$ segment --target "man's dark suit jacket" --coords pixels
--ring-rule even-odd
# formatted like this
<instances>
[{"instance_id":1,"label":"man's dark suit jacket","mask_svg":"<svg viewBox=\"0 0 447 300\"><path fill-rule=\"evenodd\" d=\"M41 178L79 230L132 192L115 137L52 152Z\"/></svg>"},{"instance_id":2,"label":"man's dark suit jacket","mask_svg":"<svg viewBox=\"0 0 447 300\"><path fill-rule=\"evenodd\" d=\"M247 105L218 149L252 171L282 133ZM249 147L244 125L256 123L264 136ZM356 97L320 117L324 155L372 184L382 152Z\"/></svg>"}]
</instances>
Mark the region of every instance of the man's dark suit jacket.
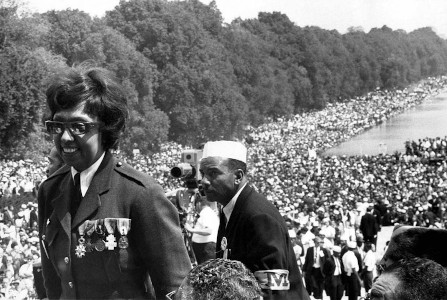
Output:
<instances>
[{"instance_id":1,"label":"man's dark suit jacket","mask_svg":"<svg viewBox=\"0 0 447 300\"><path fill-rule=\"evenodd\" d=\"M311 273L314 263L314 254L315 248L314 246L307 249L305 260L303 267L303 271L309 274ZM320 267L321 273L324 277L323 267L325 263L326 259L327 259L331 256L330 252L321 245L319 246L320 250L323 251L324 255L322 258L318 253L318 257L320 258Z\"/></svg>"},{"instance_id":2,"label":"man's dark suit jacket","mask_svg":"<svg viewBox=\"0 0 447 300\"><path fill-rule=\"evenodd\" d=\"M379 228L376 219L372 214L368 213L366 213L366 214L362 216L360 226L359 228L363 235L365 239L371 238L375 236L377 233Z\"/></svg>"},{"instance_id":3,"label":"man's dark suit jacket","mask_svg":"<svg viewBox=\"0 0 447 300\"><path fill-rule=\"evenodd\" d=\"M253 273L260 270L266 270L283 269L289 271L290 290L286 291L273 290L273 291L265 290L264 299L282 299L305 300L310 299L304 287L301 275L297 264L296 259L285 222L275 206L268 201L265 197L257 192L247 184L244 188L238 198L226 228L221 220L216 247L217 253L216 257L223 257L224 252L221 248L223 236L227 241L228 259L238 260L245 264Z\"/></svg>"},{"instance_id":4,"label":"man's dark suit jacket","mask_svg":"<svg viewBox=\"0 0 447 300\"><path fill-rule=\"evenodd\" d=\"M162 189L154 180L124 163L118 162L110 153L106 153L74 217L70 215L70 200L73 194L72 174L69 166L64 166L42 183L38 193L39 215L39 228L41 240L41 255L44 280L48 298L52 299L121 298L132 298L145 299L152 296L147 291L154 290L158 299L164 299L166 294L178 288L191 267L179 225L178 213L173 205L167 200ZM129 248L89 252L79 259L75 254L75 248L79 240L78 226L87 220L96 220L106 218L131 218L130 230L127 235L129 242ZM148 286L147 273L150 277L153 286Z\"/></svg>"},{"instance_id":5,"label":"man's dark suit jacket","mask_svg":"<svg viewBox=\"0 0 447 300\"><path fill-rule=\"evenodd\" d=\"M334 273L336 268L335 259L333 255L330 255L325 261L323 267L323 275L324 273L325 277L329 277L333 276ZM342 267L342 263L340 258L339 260L340 264L340 268ZM342 269L339 270L342 271Z\"/></svg>"}]
</instances>

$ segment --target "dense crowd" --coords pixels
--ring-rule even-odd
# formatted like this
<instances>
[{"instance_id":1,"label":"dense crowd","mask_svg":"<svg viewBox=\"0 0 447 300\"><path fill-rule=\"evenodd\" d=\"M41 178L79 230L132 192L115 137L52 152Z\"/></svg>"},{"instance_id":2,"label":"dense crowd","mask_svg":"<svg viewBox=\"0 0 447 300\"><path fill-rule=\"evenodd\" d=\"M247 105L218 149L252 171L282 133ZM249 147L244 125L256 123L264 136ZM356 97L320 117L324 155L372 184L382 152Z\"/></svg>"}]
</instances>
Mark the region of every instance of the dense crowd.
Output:
<instances>
[{"instance_id":1,"label":"dense crowd","mask_svg":"<svg viewBox=\"0 0 447 300\"><path fill-rule=\"evenodd\" d=\"M405 155L412 157L416 157L428 161L432 160L436 160L445 158L447 151L447 135L443 138L439 137L433 138L428 138L420 139L417 141L411 140L413 141L406 141L405 146Z\"/></svg>"},{"instance_id":2,"label":"dense crowd","mask_svg":"<svg viewBox=\"0 0 447 300\"><path fill-rule=\"evenodd\" d=\"M425 99L440 92L447 85L447 77L428 79L412 89L389 91L376 90L364 96L340 103L330 103L325 110L301 113L291 118L274 120L258 128L250 128L244 142L248 147L250 178L252 184L274 204L297 232L309 232L316 227L323 231L329 226L334 228L338 239L356 239L360 218L369 206L375 205L381 225L407 224L445 228L446 211L443 205L447 196L447 164L443 159L430 163L411 158L429 149L436 151L433 147L439 143L439 153L445 153L445 139L435 138L421 138L420 142L408 142L402 152L394 155L325 157L321 155L324 151L377 124L420 103ZM31 211L35 211L35 197L38 186L45 178L46 161L21 160L17 161L0 161L0 194L3 205L2 218L15 208L7 200L14 196L30 196L31 201L15 204L16 212L12 220L0 222L0 232L2 265L0 269L3 281L0 293L5 299L18 292L34 297L27 281L30 265L39 259L37 231L29 216ZM183 147L174 143L165 143L159 152L149 157L135 153L133 157L121 157L136 168L152 176L169 192L182 186L182 180L170 176L170 169L179 163Z\"/></svg>"}]
</instances>

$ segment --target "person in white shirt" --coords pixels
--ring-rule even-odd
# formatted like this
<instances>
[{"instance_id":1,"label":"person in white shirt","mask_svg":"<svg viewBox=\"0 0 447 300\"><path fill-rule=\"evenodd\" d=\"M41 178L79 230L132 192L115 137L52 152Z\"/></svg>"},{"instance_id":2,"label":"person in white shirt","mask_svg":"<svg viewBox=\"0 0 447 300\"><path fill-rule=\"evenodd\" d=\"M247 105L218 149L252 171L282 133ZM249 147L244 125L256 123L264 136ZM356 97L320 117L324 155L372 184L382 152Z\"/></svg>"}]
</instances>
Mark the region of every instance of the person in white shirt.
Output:
<instances>
[{"instance_id":1,"label":"person in white shirt","mask_svg":"<svg viewBox=\"0 0 447 300\"><path fill-rule=\"evenodd\" d=\"M329 250L323 247L323 239L319 236L314 237L314 246L309 248L306 254L305 261L303 267L303 271L306 284L306 288L310 296L312 294L315 299L323 299L324 281L324 267L325 262L330 256Z\"/></svg>"},{"instance_id":2,"label":"person in white shirt","mask_svg":"<svg viewBox=\"0 0 447 300\"><path fill-rule=\"evenodd\" d=\"M343 296L345 287L342 281L342 277L343 267L340 255L341 251L341 246L335 245L332 249L332 255L326 260L324 265L323 270L325 277L325 289L327 294L330 298L330 300L341 300Z\"/></svg>"},{"instance_id":3,"label":"person in white shirt","mask_svg":"<svg viewBox=\"0 0 447 300\"><path fill-rule=\"evenodd\" d=\"M325 236L325 238L329 240L332 244L333 246L336 232L335 227L330 224L330 220L328 218L324 218L322 222L322 226L320 230L320 234ZM330 247L325 247L328 248Z\"/></svg>"},{"instance_id":4,"label":"person in white shirt","mask_svg":"<svg viewBox=\"0 0 447 300\"><path fill-rule=\"evenodd\" d=\"M373 272L376 264L376 260L375 253L372 249L372 243L370 242L366 242L364 248L364 253L363 262L364 266L362 274L362 278L364 285L365 291L367 292L371 289L373 281Z\"/></svg>"},{"instance_id":5,"label":"person in white shirt","mask_svg":"<svg viewBox=\"0 0 447 300\"><path fill-rule=\"evenodd\" d=\"M346 282L347 286L346 289L348 296L348 300L357 300L361 293L361 288L359 274L358 276L359 266L358 261L354 253L354 249L357 247L356 242L352 241L348 241L347 245L349 250L343 255L342 260L343 264L347 277Z\"/></svg>"},{"instance_id":6,"label":"person in white shirt","mask_svg":"<svg viewBox=\"0 0 447 300\"><path fill-rule=\"evenodd\" d=\"M206 200L206 197L198 197L196 200L197 210L200 211L196 224L192 226L186 222L185 229L193 234L192 237L192 246L198 265L210 259L214 259L215 257L217 236L219 225L219 218L215 210L212 209L211 206L215 207L217 203L213 203Z\"/></svg>"}]
</instances>

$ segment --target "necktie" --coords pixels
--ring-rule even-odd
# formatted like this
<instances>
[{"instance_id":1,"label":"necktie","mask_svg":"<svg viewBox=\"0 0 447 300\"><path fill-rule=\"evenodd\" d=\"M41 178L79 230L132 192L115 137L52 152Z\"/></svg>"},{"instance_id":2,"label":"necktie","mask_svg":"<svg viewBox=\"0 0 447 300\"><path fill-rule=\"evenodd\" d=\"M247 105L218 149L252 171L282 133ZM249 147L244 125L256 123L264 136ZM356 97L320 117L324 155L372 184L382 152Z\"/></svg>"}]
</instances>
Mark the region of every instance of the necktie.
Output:
<instances>
[{"instance_id":1,"label":"necktie","mask_svg":"<svg viewBox=\"0 0 447 300\"><path fill-rule=\"evenodd\" d=\"M340 264L337 257L334 257L336 268L334 274L339 275L341 274Z\"/></svg>"},{"instance_id":2,"label":"necktie","mask_svg":"<svg viewBox=\"0 0 447 300\"><path fill-rule=\"evenodd\" d=\"M72 218L74 217L82 199L81 187L80 182L80 173L76 173L74 177L73 187L73 191L70 204L70 211Z\"/></svg>"}]
</instances>

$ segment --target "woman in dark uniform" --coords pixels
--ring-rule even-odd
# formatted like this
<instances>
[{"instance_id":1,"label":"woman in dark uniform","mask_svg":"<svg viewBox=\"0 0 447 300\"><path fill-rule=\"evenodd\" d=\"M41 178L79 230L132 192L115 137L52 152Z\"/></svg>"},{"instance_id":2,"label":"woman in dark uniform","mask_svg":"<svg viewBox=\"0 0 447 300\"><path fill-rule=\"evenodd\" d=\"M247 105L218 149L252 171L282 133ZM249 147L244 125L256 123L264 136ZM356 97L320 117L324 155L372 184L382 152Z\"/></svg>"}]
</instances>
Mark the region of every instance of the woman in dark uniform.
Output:
<instances>
[{"instance_id":1,"label":"woman in dark uniform","mask_svg":"<svg viewBox=\"0 0 447 300\"><path fill-rule=\"evenodd\" d=\"M127 100L122 88L107 70L96 68L86 69L81 66L56 77L47 90L47 102L51 115L50 120L45 122L46 129L52 136L57 150L66 164L49 177L40 187L38 196L39 210L39 228L41 240L42 264L45 287L49 298L77 299L112 299L123 298L143 299L152 298L163 299L167 293L177 289L190 269L190 263L183 241L176 209L166 198L162 189L153 179L113 157L109 150L115 147L127 119Z\"/></svg>"}]
</instances>

